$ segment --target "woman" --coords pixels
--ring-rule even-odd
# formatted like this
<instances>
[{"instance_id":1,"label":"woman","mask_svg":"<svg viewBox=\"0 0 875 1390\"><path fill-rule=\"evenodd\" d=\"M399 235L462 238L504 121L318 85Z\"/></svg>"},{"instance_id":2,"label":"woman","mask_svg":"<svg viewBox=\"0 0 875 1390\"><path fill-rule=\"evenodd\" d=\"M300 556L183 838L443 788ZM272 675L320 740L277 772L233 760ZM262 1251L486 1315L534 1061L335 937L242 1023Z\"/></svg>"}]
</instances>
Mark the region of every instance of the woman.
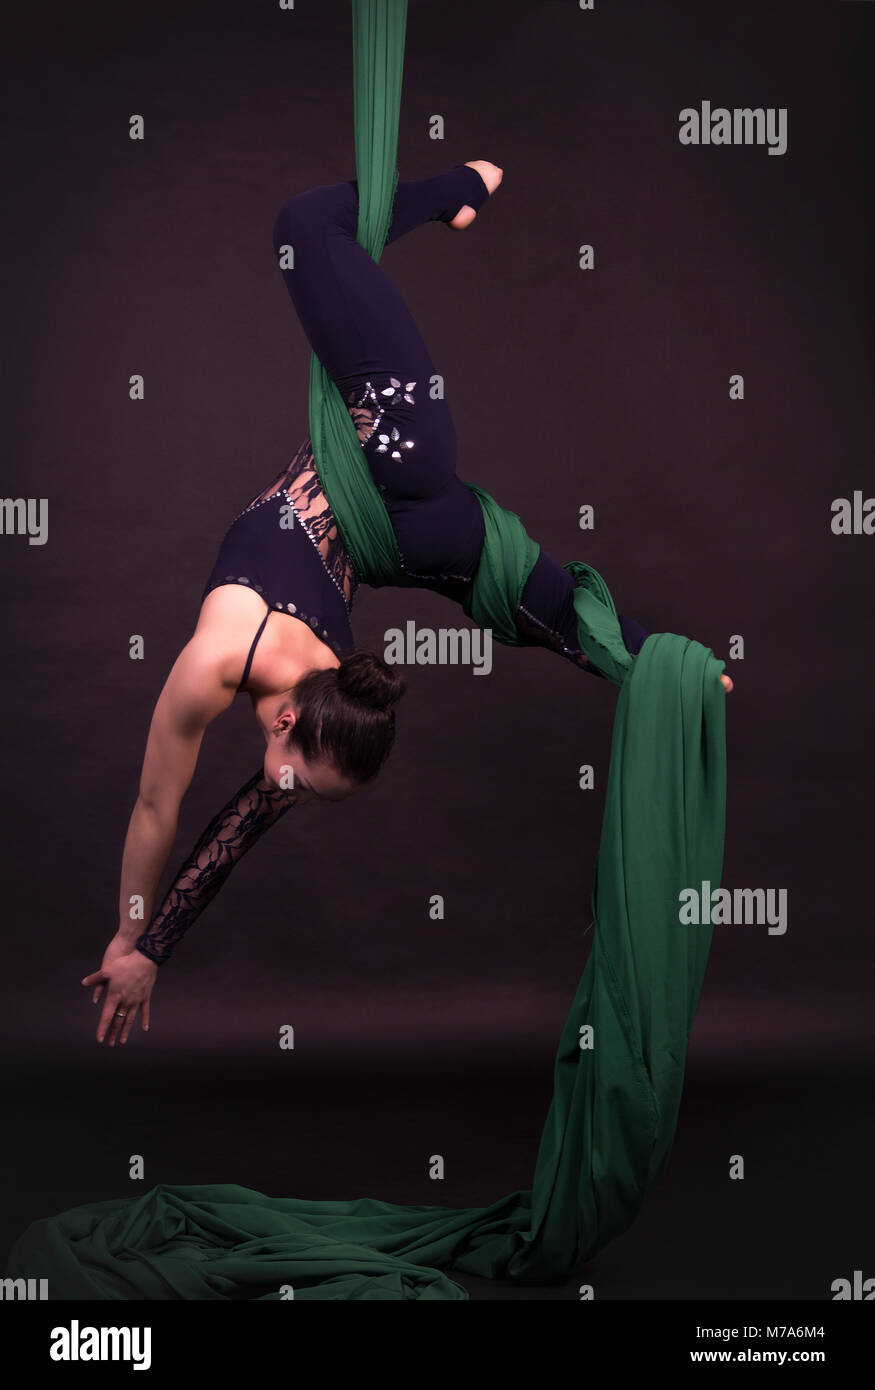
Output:
<instances>
[{"instance_id":1,"label":"woman","mask_svg":"<svg viewBox=\"0 0 875 1390\"><path fill-rule=\"evenodd\" d=\"M138 1014L145 1031L157 970L248 848L291 807L313 799L342 800L371 782L392 749L395 705L403 690L403 678L373 653L355 652L349 619L357 578L316 473L309 439L288 466L231 524L205 589L197 628L170 672L153 714L137 799L126 838L122 865L118 930L105 951L100 969L82 980L102 1006L97 1041L126 1042ZM285 203L274 227L274 243L284 278L311 346L347 402L365 456L390 517L405 573L418 584L461 602L477 568L485 533L480 504L456 474L456 440L448 403L428 390L437 372L400 293L357 240L358 184L353 180L308 190ZM180 802L191 781L205 727L245 689L267 746L263 765L206 828L154 917L154 897L174 841ZM501 182L502 169L477 159L430 178L398 182L387 243L429 220L464 229ZM523 592L516 622L522 640L554 649L586 670L594 671L579 648L571 575L541 552ZM620 618L626 645L635 654L647 635L636 623Z\"/></svg>"}]
</instances>

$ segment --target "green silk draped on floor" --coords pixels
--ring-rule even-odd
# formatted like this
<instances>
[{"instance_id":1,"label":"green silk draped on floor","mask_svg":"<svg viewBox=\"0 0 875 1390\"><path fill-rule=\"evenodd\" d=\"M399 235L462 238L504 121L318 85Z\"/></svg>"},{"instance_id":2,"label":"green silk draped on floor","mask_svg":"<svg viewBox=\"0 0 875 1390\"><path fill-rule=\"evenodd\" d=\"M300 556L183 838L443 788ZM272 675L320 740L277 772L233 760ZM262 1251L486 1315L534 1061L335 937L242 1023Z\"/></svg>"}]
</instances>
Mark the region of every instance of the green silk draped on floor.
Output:
<instances>
[{"instance_id":1,"label":"green silk draped on floor","mask_svg":"<svg viewBox=\"0 0 875 1390\"><path fill-rule=\"evenodd\" d=\"M236 1185L158 1186L140 1196L84 1206L32 1224L10 1252L6 1275L48 1277L50 1298L131 1299L277 1299L290 1284L297 1299L456 1299L468 1296L443 1270L526 1281L568 1275L632 1223L647 1191L668 1162L681 1097L686 1051L710 945L711 927L680 924L679 893L687 887L721 882L725 808L725 695L719 677L724 665L697 642L670 633L650 636L635 659L625 650L609 590L594 569L575 562L575 602L582 648L619 691L593 900L594 941L557 1048L553 1098L543 1130L531 1188L475 1209L404 1207L368 1198L332 1202L269 1197ZM353 0L356 162L360 197L359 240L377 260L383 247L394 193L406 11L405 0ZM310 425L318 471L359 574L372 585L403 584L391 527L340 393L314 357L310 385ZM487 542L466 612L503 642L517 645L514 611L539 549L516 518L476 488L486 518ZM582 705L600 691L580 680ZM580 1048L583 1026L592 1026L592 1048Z\"/></svg>"}]
</instances>

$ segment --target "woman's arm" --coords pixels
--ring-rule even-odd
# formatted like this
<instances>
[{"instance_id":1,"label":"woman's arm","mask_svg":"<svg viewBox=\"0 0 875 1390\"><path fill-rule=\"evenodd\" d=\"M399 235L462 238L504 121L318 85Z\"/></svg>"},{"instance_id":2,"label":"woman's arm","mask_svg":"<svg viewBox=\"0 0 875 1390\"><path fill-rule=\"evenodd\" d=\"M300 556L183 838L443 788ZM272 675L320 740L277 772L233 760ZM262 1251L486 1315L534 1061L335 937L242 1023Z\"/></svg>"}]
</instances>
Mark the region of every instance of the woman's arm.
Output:
<instances>
[{"instance_id":1,"label":"woman's arm","mask_svg":"<svg viewBox=\"0 0 875 1390\"><path fill-rule=\"evenodd\" d=\"M177 943L217 893L235 865L270 826L295 804L295 795L268 784L260 768L234 795L204 830L192 851L178 871L173 884L150 925L136 941L136 949L157 965L165 963Z\"/></svg>"},{"instance_id":2,"label":"woman's arm","mask_svg":"<svg viewBox=\"0 0 875 1390\"><path fill-rule=\"evenodd\" d=\"M152 717L140 781L138 798L129 823L122 860L118 929L105 950L100 969L81 982L93 990L94 1003L104 996L97 1038L102 1043L108 1032L111 1045L121 1035L125 1042L138 1010L142 1010L142 1026L149 1027L149 1002L156 972L154 965L135 949L136 939L152 913L155 894L175 839L180 803L192 779L206 725L232 703L235 691L228 655L211 629L201 625L180 653L164 685Z\"/></svg>"},{"instance_id":3,"label":"woman's arm","mask_svg":"<svg viewBox=\"0 0 875 1390\"><path fill-rule=\"evenodd\" d=\"M223 679L223 662L208 639L196 633L179 655L167 679L153 713L140 780L138 797L130 820L122 860L118 936L132 946L140 932L142 920L148 921L153 911L155 894L175 839L180 804L192 780L206 726L231 704L236 690Z\"/></svg>"},{"instance_id":4,"label":"woman's arm","mask_svg":"<svg viewBox=\"0 0 875 1390\"><path fill-rule=\"evenodd\" d=\"M306 799L268 784L261 767L238 791L207 826L181 868L152 922L134 943L120 946L116 937L109 945L99 972L87 977L82 984L95 986L95 1002L104 985L107 991L97 1036L101 1043L107 1036L110 1046L126 1042L140 1007L143 1030L148 1031L151 994L159 965L168 959L174 947L218 891L233 867L262 834L298 801Z\"/></svg>"}]
</instances>

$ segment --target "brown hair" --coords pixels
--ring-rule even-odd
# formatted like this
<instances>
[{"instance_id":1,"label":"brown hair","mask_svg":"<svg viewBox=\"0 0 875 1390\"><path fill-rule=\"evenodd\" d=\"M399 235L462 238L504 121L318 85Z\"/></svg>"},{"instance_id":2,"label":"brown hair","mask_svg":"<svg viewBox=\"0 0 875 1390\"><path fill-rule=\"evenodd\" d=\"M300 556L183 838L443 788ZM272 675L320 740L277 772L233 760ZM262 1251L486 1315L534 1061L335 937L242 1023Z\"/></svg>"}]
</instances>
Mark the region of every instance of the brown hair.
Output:
<instances>
[{"instance_id":1,"label":"brown hair","mask_svg":"<svg viewBox=\"0 0 875 1390\"><path fill-rule=\"evenodd\" d=\"M373 779L389 756L395 738L395 719L393 707L404 691L405 683L401 675L373 651L358 651L343 660L338 667L311 671L291 691L297 718L289 737L289 746L297 748L309 760L324 756L333 762L342 775L357 783L363 784Z\"/></svg>"}]
</instances>

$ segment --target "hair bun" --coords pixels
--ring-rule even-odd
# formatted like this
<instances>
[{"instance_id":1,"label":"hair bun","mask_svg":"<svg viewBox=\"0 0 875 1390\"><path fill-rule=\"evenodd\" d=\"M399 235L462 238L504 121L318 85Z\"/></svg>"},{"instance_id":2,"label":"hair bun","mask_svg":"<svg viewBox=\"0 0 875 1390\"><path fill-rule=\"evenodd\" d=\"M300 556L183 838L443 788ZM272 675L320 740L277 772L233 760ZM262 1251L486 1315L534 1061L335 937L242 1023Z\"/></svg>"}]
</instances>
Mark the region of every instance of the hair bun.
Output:
<instances>
[{"instance_id":1,"label":"hair bun","mask_svg":"<svg viewBox=\"0 0 875 1390\"><path fill-rule=\"evenodd\" d=\"M391 667L376 653L369 651L358 651L343 660L337 670L337 687L350 699L375 710L389 710L399 699L405 688L404 679L397 670Z\"/></svg>"}]
</instances>

